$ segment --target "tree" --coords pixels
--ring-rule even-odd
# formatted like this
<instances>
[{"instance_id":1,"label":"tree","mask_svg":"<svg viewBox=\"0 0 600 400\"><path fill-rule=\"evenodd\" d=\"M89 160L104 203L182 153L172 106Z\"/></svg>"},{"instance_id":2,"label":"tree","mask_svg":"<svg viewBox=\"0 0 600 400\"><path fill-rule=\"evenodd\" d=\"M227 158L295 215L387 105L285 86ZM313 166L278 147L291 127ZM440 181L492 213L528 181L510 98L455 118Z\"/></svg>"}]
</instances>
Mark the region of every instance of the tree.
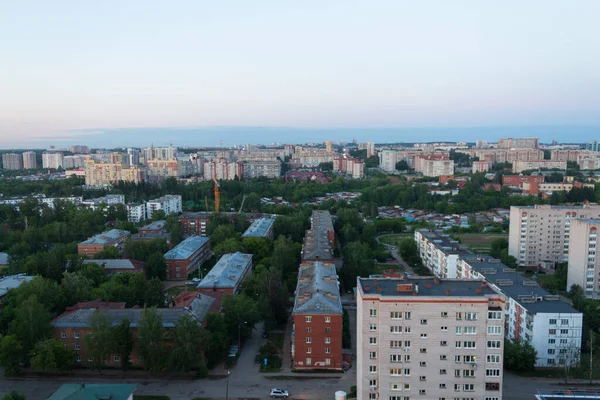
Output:
<instances>
[{"instance_id":1,"label":"tree","mask_svg":"<svg viewBox=\"0 0 600 400\"><path fill-rule=\"evenodd\" d=\"M165 219L166 217L165 211L163 210L156 210L152 212L152 221L160 221Z\"/></svg>"},{"instance_id":2,"label":"tree","mask_svg":"<svg viewBox=\"0 0 600 400\"><path fill-rule=\"evenodd\" d=\"M144 365L147 370L154 372L160 368L164 360L164 337L163 339L164 330L162 320L162 316L157 312L156 308L143 309L138 330L139 345L140 353L144 360Z\"/></svg>"},{"instance_id":3,"label":"tree","mask_svg":"<svg viewBox=\"0 0 600 400\"><path fill-rule=\"evenodd\" d=\"M65 272L60 289L64 304L69 306L90 298L91 292L94 285L94 282L87 278L82 274Z\"/></svg>"},{"instance_id":4,"label":"tree","mask_svg":"<svg viewBox=\"0 0 600 400\"><path fill-rule=\"evenodd\" d=\"M20 371L20 365L24 358L23 355L23 348L21 343L15 335L8 335L0 338L0 365L5 368L5 376L18 375Z\"/></svg>"},{"instance_id":5,"label":"tree","mask_svg":"<svg viewBox=\"0 0 600 400\"><path fill-rule=\"evenodd\" d=\"M252 237L247 238L243 239L243 244L245 251L254 255L253 260L255 263L259 263L261 260L269 255L271 251L271 242L268 238Z\"/></svg>"},{"instance_id":6,"label":"tree","mask_svg":"<svg viewBox=\"0 0 600 400\"><path fill-rule=\"evenodd\" d=\"M96 253L94 255L93 259L97 260L108 259L120 259L122 256L119 250L115 247L108 247L103 250Z\"/></svg>"},{"instance_id":7,"label":"tree","mask_svg":"<svg viewBox=\"0 0 600 400\"><path fill-rule=\"evenodd\" d=\"M113 350L120 358L123 371L126 371L130 365L129 359L133 350L134 343L129 320L127 319L123 319L120 324L112 328L113 346Z\"/></svg>"},{"instance_id":8,"label":"tree","mask_svg":"<svg viewBox=\"0 0 600 400\"><path fill-rule=\"evenodd\" d=\"M206 363L205 356L205 349L206 333L197 320L193 319L190 314L184 314L177 321L175 327L175 338L171 352L170 363L173 368L188 373L193 369L204 367Z\"/></svg>"},{"instance_id":9,"label":"tree","mask_svg":"<svg viewBox=\"0 0 600 400\"><path fill-rule=\"evenodd\" d=\"M228 346L230 342L231 338L227 328L227 325L222 314L220 313L207 313L206 318L206 328L208 335L206 354L208 366L211 367L217 364L227 353Z\"/></svg>"},{"instance_id":10,"label":"tree","mask_svg":"<svg viewBox=\"0 0 600 400\"><path fill-rule=\"evenodd\" d=\"M220 258L222 255L232 253L245 250L243 244L236 238L230 238L221 242L213 247L213 253L216 258Z\"/></svg>"},{"instance_id":11,"label":"tree","mask_svg":"<svg viewBox=\"0 0 600 400\"><path fill-rule=\"evenodd\" d=\"M239 334L241 341L241 338L250 336L253 327L260 319L260 314L255 300L242 293L237 295L225 294L222 299L222 307L221 307L230 335L237 338Z\"/></svg>"},{"instance_id":12,"label":"tree","mask_svg":"<svg viewBox=\"0 0 600 400\"><path fill-rule=\"evenodd\" d=\"M147 278L152 278L156 277L160 280L165 280L167 277L167 271L168 267L165 259L162 253L156 252L151 255L148 259L146 266L146 274Z\"/></svg>"},{"instance_id":13,"label":"tree","mask_svg":"<svg viewBox=\"0 0 600 400\"><path fill-rule=\"evenodd\" d=\"M2 399L3 400L25 400L25 396L15 391L11 391L11 392L5 395Z\"/></svg>"},{"instance_id":14,"label":"tree","mask_svg":"<svg viewBox=\"0 0 600 400\"><path fill-rule=\"evenodd\" d=\"M64 345L61 341L54 339L49 339L37 343L31 354L30 364L36 372L53 372L66 371L71 369L75 363L76 355L75 351L64 346Z\"/></svg>"},{"instance_id":15,"label":"tree","mask_svg":"<svg viewBox=\"0 0 600 400\"><path fill-rule=\"evenodd\" d=\"M172 214L167 217L166 222L166 226L167 230L170 234L171 246L175 246L184 240L184 236L182 227L177 216Z\"/></svg>"},{"instance_id":16,"label":"tree","mask_svg":"<svg viewBox=\"0 0 600 400\"><path fill-rule=\"evenodd\" d=\"M28 354L36 345L40 341L50 337L51 331L50 321L51 317L49 312L43 305L39 303L36 296L32 295L19 306L15 311L15 317L9 326L9 333L15 336L22 345L24 354Z\"/></svg>"},{"instance_id":17,"label":"tree","mask_svg":"<svg viewBox=\"0 0 600 400\"><path fill-rule=\"evenodd\" d=\"M533 371L534 369L537 358L537 351L527 342L513 342L509 340L504 340L504 364L505 368L515 371Z\"/></svg>"},{"instance_id":18,"label":"tree","mask_svg":"<svg viewBox=\"0 0 600 400\"><path fill-rule=\"evenodd\" d=\"M407 162L408 161L402 160L400 161L398 161L395 165L395 169L401 171L408 171L410 168Z\"/></svg>"},{"instance_id":19,"label":"tree","mask_svg":"<svg viewBox=\"0 0 600 400\"><path fill-rule=\"evenodd\" d=\"M101 372L105 362L112 353L113 347L113 341L112 322L109 317L108 314L97 309L88 320L88 324L91 332L85 337L86 344L88 351L88 355L92 360L91 365L93 369L97 369Z\"/></svg>"}]
</instances>

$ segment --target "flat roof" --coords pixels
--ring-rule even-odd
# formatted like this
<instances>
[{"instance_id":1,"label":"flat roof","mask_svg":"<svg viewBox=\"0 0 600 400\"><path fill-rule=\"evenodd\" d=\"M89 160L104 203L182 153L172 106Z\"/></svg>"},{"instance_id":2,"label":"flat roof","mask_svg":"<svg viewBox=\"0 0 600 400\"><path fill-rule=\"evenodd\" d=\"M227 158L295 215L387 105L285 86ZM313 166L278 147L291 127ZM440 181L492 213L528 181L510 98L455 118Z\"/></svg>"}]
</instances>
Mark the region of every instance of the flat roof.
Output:
<instances>
[{"instance_id":1,"label":"flat roof","mask_svg":"<svg viewBox=\"0 0 600 400\"><path fill-rule=\"evenodd\" d=\"M202 247L207 244L209 240L207 237L194 235L189 237L167 252L164 256L166 260L183 260L187 259L195 252Z\"/></svg>"},{"instance_id":2,"label":"flat roof","mask_svg":"<svg viewBox=\"0 0 600 400\"><path fill-rule=\"evenodd\" d=\"M89 327L88 321L96 310L92 309L79 309L72 312L64 313L58 317L51 323L53 327L60 328L82 328ZM131 327L138 327L141 320L143 308L130 308L128 309L108 309L99 311L106 314L111 322L112 326L119 325L124 319L128 319L131 323ZM156 311L161 315L162 319L163 327L174 327L178 319L189 311L184 309L168 308L157 308Z\"/></svg>"},{"instance_id":3,"label":"flat roof","mask_svg":"<svg viewBox=\"0 0 600 400\"><path fill-rule=\"evenodd\" d=\"M113 242L130 234L130 232L128 231L116 229L113 229L108 231L94 236L80 243L80 245L87 244L98 244L102 245L109 244Z\"/></svg>"},{"instance_id":4,"label":"flat roof","mask_svg":"<svg viewBox=\"0 0 600 400\"><path fill-rule=\"evenodd\" d=\"M9 257L10 258L8 254L4 252L0 252L0 265L8 265L9 261Z\"/></svg>"},{"instance_id":5,"label":"flat roof","mask_svg":"<svg viewBox=\"0 0 600 400\"><path fill-rule=\"evenodd\" d=\"M403 278L363 278L359 277L358 282L361 292L367 295L372 294L378 295L384 297L388 296L433 297L477 297L500 296L495 291L486 284L482 285L483 281L477 280L451 279L423 278L419 277ZM402 285L401 290L399 290L399 285ZM413 292L417 292L416 296Z\"/></svg>"},{"instance_id":6,"label":"flat roof","mask_svg":"<svg viewBox=\"0 0 600 400\"><path fill-rule=\"evenodd\" d=\"M240 281L246 274L248 270L252 268L252 254L246 254L239 252L223 255L211 270L202 280L197 286L199 289L228 288L233 288L237 286Z\"/></svg>"},{"instance_id":7,"label":"flat roof","mask_svg":"<svg viewBox=\"0 0 600 400\"><path fill-rule=\"evenodd\" d=\"M254 220L247 230L246 230L242 236L243 238L252 237L265 237L272 228L276 218L276 216L271 216L269 217L265 217Z\"/></svg>"},{"instance_id":8,"label":"flat roof","mask_svg":"<svg viewBox=\"0 0 600 400\"><path fill-rule=\"evenodd\" d=\"M330 314L340 314L343 312L339 289L339 285L337 273L335 266L317 261L313 262L303 262L299 268L297 288L296 289L293 313Z\"/></svg>"},{"instance_id":9,"label":"flat roof","mask_svg":"<svg viewBox=\"0 0 600 400\"><path fill-rule=\"evenodd\" d=\"M46 400L97 400L103 399L110 400L127 400L137 389L137 384L77 384L64 384Z\"/></svg>"},{"instance_id":10,"label":"flat roof","mask_svg":"<svg viewBox=\"0 0 600 400\"><path fill-rule=\"evenodd\" d=\"M139 269L131 260L127 259L92 259L90 260L83 260L83 264L96 264L101 267L105 269L130 269L132 270Z\"/></svg>"},{"instance_id":11,"label":"flat roof","mask_svg":"<svg viewBox=\"0 0 600 400\"><path fill-rule=\"evenodd\" d=\"M155 221L138 229L138 233L139 231L148 230L161 230L165 229L166 221L164 220L158 220L160 221Z\"/></svg>"}]
</instances>

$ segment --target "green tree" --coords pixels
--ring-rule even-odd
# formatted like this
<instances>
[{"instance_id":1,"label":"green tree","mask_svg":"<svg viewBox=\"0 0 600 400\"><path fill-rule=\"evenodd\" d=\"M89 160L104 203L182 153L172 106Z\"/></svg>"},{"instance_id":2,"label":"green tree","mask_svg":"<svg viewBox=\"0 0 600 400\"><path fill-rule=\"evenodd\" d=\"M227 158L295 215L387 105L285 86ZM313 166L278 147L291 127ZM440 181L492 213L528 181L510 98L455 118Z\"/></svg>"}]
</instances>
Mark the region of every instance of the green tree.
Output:
<instances>
[{"instance_id":1,"label":"green tree","mask_svg":"<svg viewBox=\"0 0 600 400\"><path fill-rule=\"evenodd\" d=\"M147 370L154 372L160 369L164 361L164 330L162 320L162 316L157 312L156 308L143 309L138 331L139 345L140 353L144 360L144 365Z\"/></svg>"},{"instance_id":2,"label":"green tree","mask_svg":"<svg viewBox=\"0 0 600 400\"><path fill-rule=\"evenodd\" d=\"M356 285L356 280L357 276L366 277L371 274L374 268L373 258L370 247L367 244L359 242L352 242L343 247L343 252L344 266L341 270L340 277L345 289L349 290Z\"/></svg>"},{"instance_id":3,"label":"green tree","mask_svg":"<svg viewBox=\"0 0 600 400\"><path fill-rule=\"evenodd\" d=\"M407 162L408 161L402 160L400 161L398 161L395 165L395 169L399 171L408 171L410 168Z\"/></svg>"},{"instance_id":4,"label":"green tree","mask_svg":"<svg viewBox=\"0 0 600 400\"><path fill-rule=\"evenodd\" d=\"M81 264L75 268L75 273L83 277L92 282L92 286L95 287L99 286L107 280L106 275L102 267L95 263L88 263L86 264Z\"/></svg>"},{"instance_id":5,"label":"green tree","mask_svg":"<svg viewBox=\"0 0 600 400\"><path fill-rule=\"evenodd\" d=\"M537 357L537 351L527 342L523 342L515 343L505 339L504 346L504 367L514 371L533 371Z\"/></svg>"},{"instance_id":6,"label":"green tree","mask_svg":"<svg viewBox=\"0 0 600 400\"><path fill-rule=\"evenodd\" d=\"M208 333L206 354L208 366L212 367L218 363L223 358L227 355L227 351L231 338L227 325L223 316L221 313L208 313L206 316L206 328Z\"/></svg>"},{"instance_id":7,"label":"green tree","mask_svg":"<svg viewBox=\"0 0 600 400\"><path fill-rule=\"evenodd\" d=\"M146 266L146 274L147 278L152 278L156 277L160 280L165 280L167 277L167 263L162 253L156 252L149 257Z\"/></svg>"},{"instance_id":8,"label":"green tree","mask_svg":"<svg viewBox=\"0 0 600 400\"><path fill-rule=\"evenodd\" d=\"M213 247L229 239L235 239L239 240L240 235L236 232L234 228L230 223L226 225L220 225L216 227L214 231L210 236L210 243L212 247Z\"/></svg>"},{"instance_id":9,"label":"green tree","mask_svg":"<svg viewBox=\"0 0 600 400\"><path fill-rule=\"evenodd\" d=\"M172 214L167 217L166 222L166 226L168 233L169 231L170 236L171 246L175 246L184 240L184 234L181 225L177 216Z\"/></svg>"},{"instance_id":10,"label":"green tree","mask_svg":"<svg viewBox=\"0 0 600 400\"><path fill-rule=\"evenodd\" d=\"M5 336L0 336L0 365L5 368L5 376L19 375L20 371L20 365L24 358L23 353L23 348L21 343L15 335L9 335Z\"/></svg>"},{"instance_id":11,"label":"green tree","mask_svg":"<svg viewBox=\"0 0 600 400\"><path fill-rule=\"evenodd\" d=\"M177 321L175 327L175 337L170 357L170 363L173 368L188 373L193 369L204 368L206 364L205 353L205 349L206 333L199 323L188 314L184 314Z\"/></svg>"},{"instance_id":12,"label":"green tree","mask_svg":"<svg viewBox=\"0 0 600 400\"><path fill-rule=\"evenodd\" d=\"M3 396L2 400L25 400L25 396L15 391L11 391L11 392Z\"/></svg>"},{"instance_id":13,"label":"green tree","mask_svg":"<svg viewBox=\"0 0 600 400\"><path fill-rule=\"evenodd\" d=\"M127 319L123 319L120 324L112 328L113 346L113 350L120 358L123 371L126 371L130 365L129 359L133 350L134 343L129 320Z\"/></svg>"},{"instance_id":14,"label":"green tree","mask_svg":"<svg viewBox=\"0 0 600 400\"><path fill-rule=\"evenodd\" d=\"M70 306L82 301L87 300L91 297L91 292L94 285L94 282L87 278L82 274L65 272L60 289L64 304Z\"/></svg>"},{"instance_id":15,"label":"green tree","mask_svg":"<svg viewBox=\"0 0 600 400\"><path fill-rule=\"evenodd\" d=\"M69 370L74 366L76 357L75 351L64 346L64 345L61 341L54 339L49 339L37 343L31 354L31 358L30 361L31 365L36 372L56 372Z\"/></svg>"},{"instance_id":16,"label":"green tree","mask_svg":"<svg viewBox=\"0 0 600 400\"><path fill-rule=\"evenodd\" d=\"M253 254L253 261L257 263L267 256L271 253L271 242L268 238L251 237L243 239L243 245L246 252Z\"/></svg>"},{"instance_id":17,"label":"green tree","mask_svg":"<svg viewBox=\"0 0 600 400\"><path fill-rule=\"evenodd\" d=\"M122 258L122 256L119 250L115 247L108 247L103 250L99 252L95 253L93 259L97 260L108 259L118 259Z\"/></svg>"},{"instance_id":18,"label":"green tree","mask_svg":"<svg viewBox=\"0 0 600 400\"><path fill-rule=\"evenodd\" d=\"M51 317L49 312L43 305L39 303L36 296L32 295L20 305L15 310L14 318L9 326L9 333L15 336L22 345L24 354L28 354L36 345L40 341L50 337L51 331L50 321Z\"/></svg>"},{"instance_id":19,"label":"green tree","mask_svg":"<svg viewBox=\"0 0 600 400\"><path fill-rule=\"evenodd\" d=\"M88 351L88 356L92 359L91 366L101 372L105 362L112 353L114 341L113 341L112 322L109 317L108 314L97 309L88 320L88 324L91 332L85 337L86 344Z\"/></svg>"},{"instance_id":20,"label":"green tree","mask_svg":"<svg viewBox=\"0 0 600 400\"><path fill-rule=\"evenodd\" d=\"M233 295L231 294L225 294L222 299L222 306L221 308L231 337L238 339L250 336L251 333L254 326L260 319L260 313L258 309L257 302L253 299L244 294Z\"/></svg>"},{"instance_id":21,"label":"green tree","mask_svg":"<svg viewBox=\"0 0 600 400\"><path fill-rule=\"evenodd\" d=\"M222 255L226 254L233 253L244 250L244 247L240 240L236 238L230 238L221 242L213 247L213 253L216 258L220 258Z\"/></svg>"},{"instance_id":22,"label":"green tree","mask_svg":"<svg viewBox=\"0 0 600 400\"><path fill-rule=\"evenodd\" d=\"M165 220L166 216L165 211L163 210L157 210L152 212L152 221L158 221Z\"/></svg>"}]
</instances>

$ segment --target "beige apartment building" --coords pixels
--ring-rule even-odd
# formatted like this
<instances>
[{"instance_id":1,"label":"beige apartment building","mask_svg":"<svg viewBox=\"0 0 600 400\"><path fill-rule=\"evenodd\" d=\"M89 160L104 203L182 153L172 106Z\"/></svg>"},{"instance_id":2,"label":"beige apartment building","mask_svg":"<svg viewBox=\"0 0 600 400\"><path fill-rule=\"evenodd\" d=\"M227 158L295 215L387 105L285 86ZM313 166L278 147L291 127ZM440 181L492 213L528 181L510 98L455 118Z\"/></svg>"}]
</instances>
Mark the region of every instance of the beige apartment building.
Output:
<instances>
[{"instance_id":1,"label":"beige apartment building","mask_svg":"<svg viewBox=\"0 0 600 400\"><path fill-rule=\"evenodd\" d=\"M493 291L484 281L442 280L429 278L399 279L368 279L358 278L357 293L357 399L409 400L414 399L465 399L502 400L502 375L505 302L503 297Z\"/></svg>"},{"instance_id":2,"label":"beige apartment building","mask_svg":"<svg viewBox=\"0 0 600 400\"><path fill-rule=\"evenodd\" d=\"M454 175L454 161L448 159L448 153L435 153L422 156L416 156L414 162L415 171L421 173L425 176L430 177L437 177L441 175Z\"/></svg>"},{"instance_id":3,"label":"beige apartment building","mask_svg":"<svg viewBox=\"0 0 600 400\"><path fill-rule=\"evenodd\" d=\"M600 205L593 205L585 204L581 206L554 206L546 205L524 206L512 206L510 213L509 244L509 254L515 257L520 266L532 266L547 265L552 266L556 262L568 262L570 238L577 238L571 234L571 227L572 221L578 218L583 219L591 219L600 218Z\"/></svg>"},{"instance_id":4,"label":"beige apartment building","mask_svg":"<svg viewBox=\"0 0 600 400\"><path fill-rule=\"evenodd\" d=\"M512 172L517 173L521 173L522 171L540 169L553 169L566 170L567 166L567 161L538 160L540 161L525 161L517 160L513 162Z\"/></svg>"},{"instance_id":5,"label":"beige apartment building","mask_svg":"<svg viewBox=\"0 0 600 400\"><path fill-rule=\"evenodd\" d=\"M144 175L142 169L135 167L128 167L127 165L119 163L99 163L89 158L85 163L85 184L89 186L104 186L111 185L120 181L131 182L137 184L142 182Z\"/></svg>"},{"instance_id":6,"label":"beige apartment building","mask_svg":"<svg viewBox=\"0 0 600 400\"><path fill-rule=\"evenodd\" d=\"M499 139L497 144L497 148L502 149L524 148L535 149L539 148L539 138L502 138L504 139Z\"/></svg>"},{"instance_id":7,"label":"beige apartment building","mask_svg":"<svg viewBox=\"0 0 600 400\"><path fill-rule=\"evenodd\" d=\"M600 219L589 219L585 220L573 220L571 223L571 235L572 239L569 245L568 266L567 291L574 285L578 285L582 287L586 297L594 299L600 299L600 278L600 266L599 257L597 257L597 236L600 229Z\"/></svg>"}]
</instances>

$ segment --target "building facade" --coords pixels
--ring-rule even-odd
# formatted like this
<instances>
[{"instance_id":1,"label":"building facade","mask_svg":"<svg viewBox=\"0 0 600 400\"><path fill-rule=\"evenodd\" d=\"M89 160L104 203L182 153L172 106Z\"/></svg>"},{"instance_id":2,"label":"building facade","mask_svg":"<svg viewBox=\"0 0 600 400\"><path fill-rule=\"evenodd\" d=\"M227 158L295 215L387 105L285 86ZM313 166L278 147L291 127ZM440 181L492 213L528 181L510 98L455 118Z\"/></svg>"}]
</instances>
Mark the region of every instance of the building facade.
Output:
<instances>
[{"instance_id":1,"label":"building facade","mask_svg":"<svg viewBox=\"0 0 600 400\"><path fill-rule=\"evenodd\" d=\"M423 156L416 156L414 161L415 171L421 173L425 176L432 177L437 177L441 175L450 175L454 174L454 161L448 159L448 155L444 152L439 154L434 154Z\"/></svg>"},{"instance_id":2,"label":"building facade","mask_svg":"<svg viewBox=\"0 0 600 400\"><path fill-rule=\"evenodd\" d=\"M281 173L281 161L274 159L276 160L267 160L261 161L257 160L244 162L243 167L243 176L248 179L256 178L257 177L276 178L280 177Z\"/></svg>"},{"instance_id":3,"label":"building facade","mask_svg":"<svg viewBox=\"0 0 600 400\"><path fill-rule=\"evenodd\" d=\"M218 291L226 293L237 293L241 290L241 286L246 278L252 273L252 254L245 254L237 251L236 253L224 254L198 285L198 289L211 291Z\"/></svg>"},{"instance_id":4,"label":"building facade","mask_svg":"<svg viewBox=\"0 0 600 400\"><path fill-rule=\"evenodd\" d=\"M85 163L85 184L88 186L108 186L120 181L129 182L136 184L143 182L144 178L144 171L137 167L130 167L126 164L116 163L100 163L88 158Z\"/></svg>"},{"instance_id":5,"label":"building facade","mask_svg":"<svg viewBox=\"0 0 600 400\"><path fill-rule=\"evenodd\" d=\"M516 173L520 173L527 170L546 169L553 169L566 170L567 166L567 162L565 161L539 160L541 161L522 161L518 160L513 162L512 172Z\"/></svg>"},{"instance_id":6,"label":"building facade","mask_svg":"<svg viewBox=\"0 0 600 400\"><path fill-rule=\"evenodd\" d=\"M95 254L104 250L109 247L115 247L120 252L122 253L125 242L130 236L130 232L128 231L116 229L113 229L92 237L78 244L78 254L87 256L89 258L93 258Z\"/></svg>"},{"instance_id":7,"label":"building facade","mask_svg":"<svg viewBox=\"0 0 600 400\"><path fill-rule=\"evenodd\" d=\"M63 168L63 154L56 152L44 152L42 155L42 167L45 169L54 169Z\"/></svg>"},{"instance_id":8,"label":"building facade","mask_svg":"<svg viewBox=\"0 0 600 400\"><path fill-rule=\"evenodd\" d=\"M140 222L147 219L146 214L146 207L145 203L129 203L126 205L127 211L127 217L129 222L139 223Z\"/></svg>"},{"instance_id":9,"label":"building facade","mask_svg":"<svg viewBox=\"0 0 600 400\"><path fill-rule=\"evenodd\" d=\"M272 239L274 234L273 229L276 216L272 216L268 217L265 217L254 220L242 236L242 238L255 237Z\"/></svg>"},{"instance_id":10,"label":"building facade","mask_svg":"<svg viewBox=\"0 0 600 400\"><path fill-rule=\"evenodd\" d=\"M579 285L583 290L586 297L594 299L600 299L600 259L597 248L597 238L600 227L600 219L589 219L585 220L577 219L571 220L570 231L570 239L568 257L568 269L567 286L566 290L570 290L573 285Z\"/></svg>"},{"instance_id":11,"label":"building facade","mask_svg":"<svg viewBox=\"0 0 600 400\"><path fill-rule=\"evenodd\" d=\"M503 365L504 299L481 281L461 281L424 278L416 279L368 279L358 278L357 293L357 399L409 399L413 398L436 399L477 399L502 400Z\"/></svg>"},{"instance_id":12,"label":"building facade","mask_svg":"<svg viewBox=\"0 0 600 400\"><path fill-rule=\"evenodd\" d=\"M37 157L36 153L32 151L30 151L22 153L23 159L23 168L26 169L37 169L38 167L37 161Z\"/></svg>"},{"instance_id":13,"label":"building facade","mask_svg":"<svg viewBox=\"0 0 600 400\"><path fill-rule=\"evenodd\" d=\"M499 138L497 148L502 149L524 148L533 149L539 149L539 138L505 138L500 140Z\"/></svg>"},{"instance_id":14,"label":"building facade","mask_svg":"<svg viewBox=\"0 0 600 400\"><path fill-rule=\"evenodd\" d=\"M168 266L168 280L186 280L189 274L193 272L201 266L205 260L213 256L209 246L209 242L207 237L195 236L191 236L180 243L164 255L166 261Z\"/></svg>"},{"instance_id":15,"label":"building facade","mask_svg":"<svg viewBox=\"0 0 600 400\"><path fill-rule=\"evenodd\" d=\"M154 212L160 210L164 211L165 216L172 214L180 214L182 211L182 195L166 195L156 199L150 200L146 203L146 217L151 220Z\"/></svg>"},{"instance_id":16,"label":"building facade","mask_svg":"<svg viewBox=\"0 0 600 400\"><path fill-rule=\"evenodd\" d=\"M18 170L23 169L23 158L21 154L13 153L2 153L2 165L3 169L12 170Z\"/></svg>"}]
</instances>

